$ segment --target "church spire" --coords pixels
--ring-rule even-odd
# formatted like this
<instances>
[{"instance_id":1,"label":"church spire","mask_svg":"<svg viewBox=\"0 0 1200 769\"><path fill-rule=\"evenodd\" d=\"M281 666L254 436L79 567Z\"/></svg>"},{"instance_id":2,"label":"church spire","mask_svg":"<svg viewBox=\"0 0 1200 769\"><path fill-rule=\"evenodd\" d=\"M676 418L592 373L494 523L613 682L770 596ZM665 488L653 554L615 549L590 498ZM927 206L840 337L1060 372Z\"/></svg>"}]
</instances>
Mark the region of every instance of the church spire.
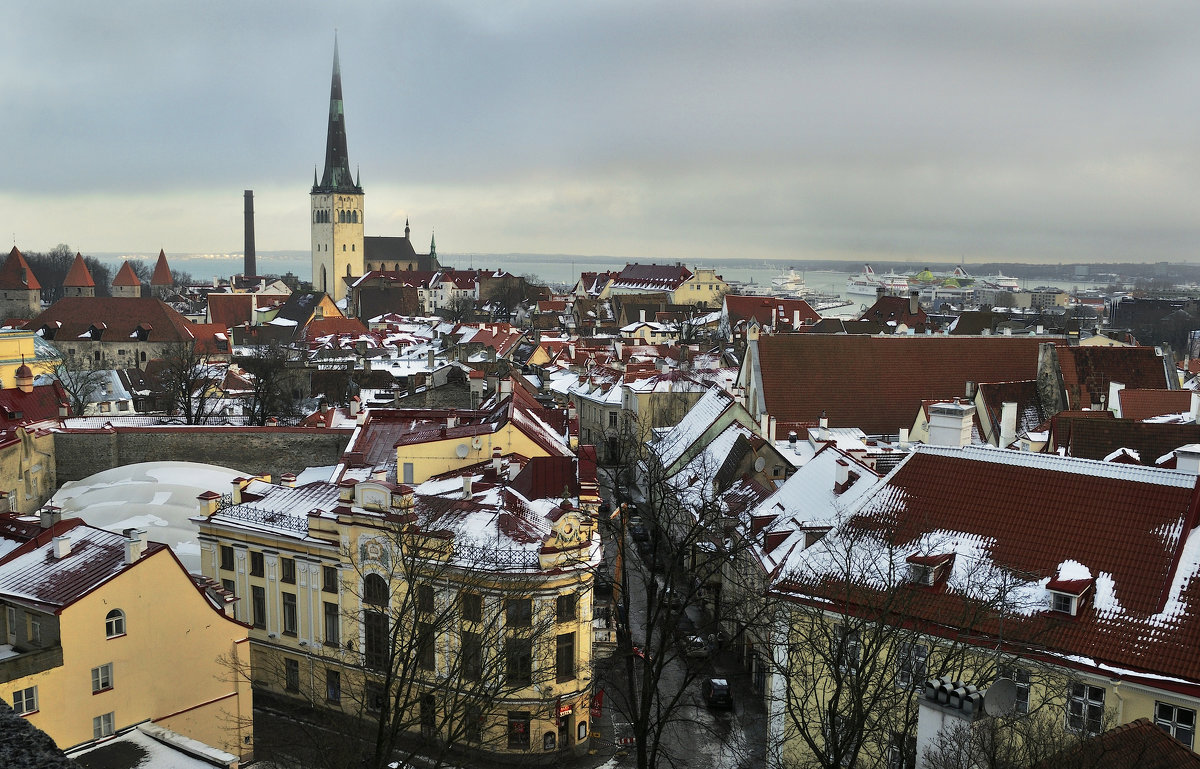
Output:
<instances>
[{"instance_id":1,"label":"church spire","mask_svg":"<svg viewBox=\"0 0 1200 769\"><path fill-rule=\"evenodd\" d=\"M339 59L336 33L327 135L327 145L324 171L319 185L314 185L314 192L338 192L361 193L361 189L355 184L349 168Z\"/></svg>"}]
</instances>

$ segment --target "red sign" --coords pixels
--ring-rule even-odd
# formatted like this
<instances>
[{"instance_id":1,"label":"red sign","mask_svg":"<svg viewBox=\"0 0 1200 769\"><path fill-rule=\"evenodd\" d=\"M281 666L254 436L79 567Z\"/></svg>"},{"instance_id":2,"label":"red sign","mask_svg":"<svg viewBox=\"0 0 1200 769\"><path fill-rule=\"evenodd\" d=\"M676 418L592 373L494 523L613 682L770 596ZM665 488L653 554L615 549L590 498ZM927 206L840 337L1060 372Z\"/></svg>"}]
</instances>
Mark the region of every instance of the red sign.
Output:
<instances>
[{"instance_id":1,"label":"red sign","mask_svg":"<svg viewBox=\"0 0 1200 769\"><path fill-rule=\"evenodd\" d=\"M604 694L604 689L598 689L592 698L590 718L595 721L601 717Z\"/></svg>"},{"instance_id":2,"label":"red sign","mask_svg":"<svg viewBox=\"0 0 1200 769\"><path fill-rule=\"evenodd\" d=\"M558 714L561 718L563 716L570 715L573 711L572 705L560 705L558 709Z\"/></svg>"}]
</instances>

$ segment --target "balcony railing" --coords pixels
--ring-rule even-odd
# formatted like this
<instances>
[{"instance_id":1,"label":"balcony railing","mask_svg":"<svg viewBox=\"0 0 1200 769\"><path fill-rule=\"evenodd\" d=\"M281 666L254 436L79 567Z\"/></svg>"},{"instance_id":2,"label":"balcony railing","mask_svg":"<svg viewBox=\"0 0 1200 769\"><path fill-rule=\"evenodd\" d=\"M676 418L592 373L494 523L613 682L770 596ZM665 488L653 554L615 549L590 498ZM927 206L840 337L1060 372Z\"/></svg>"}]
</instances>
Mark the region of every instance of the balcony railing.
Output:
<instances>
[{"instance_id":1,"label":"balcony railing","mask_svg":"<svg viewBox=\"0 0 1200 769\"><path fill-rule=\"evenodd\" d=\"M539 566L539 559L537 551L520 549L502 549L456 543L454 547L454 559L461 563L468 564L477 568L503 570L536 570Z\"/></svg>"},{"instance_id":2,"label":"balcony railing","mask_svg":"<svg viewBox=\"0 0 1200 769\"><path fill-rule=\"evenodd\" d=\"M307 535L308 529L308 521L307 516L297 516L289 513L258 508L248 504L239 504L223 507L218 510L220 515L255 524L259 524Z\"/></svg>"}]
</instances>

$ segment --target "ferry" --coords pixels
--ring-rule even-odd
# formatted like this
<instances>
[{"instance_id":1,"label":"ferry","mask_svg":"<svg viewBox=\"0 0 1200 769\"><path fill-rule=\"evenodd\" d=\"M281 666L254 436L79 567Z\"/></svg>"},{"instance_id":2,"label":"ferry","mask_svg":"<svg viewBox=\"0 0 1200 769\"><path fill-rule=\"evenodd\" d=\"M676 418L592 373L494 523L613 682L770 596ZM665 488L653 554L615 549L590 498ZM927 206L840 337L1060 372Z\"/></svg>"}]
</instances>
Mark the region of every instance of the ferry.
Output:
<instances>
[{"instance_id":1,"label":"ferry","mask_svg":"<svg viewBox=\"0 0 1200 769\"><path fill-rule=\"evenodd\" d=\"M887 294L905 294L908 289L908 277L892 272L882 275L876 274L868 263L860 275L850 276L847 280L846 293L855 295L876 296L878 288L882 287Z\"/></svg>"},{"instance_id":2,"label":"ferry","mask_svg":"<svg viewBox=\"0 0 1200 769\"><path fill-rule=\"evenodd\" d=\"M799 297L807 292L806 284L803 275L799 274L792 268L772 279L772 289L775 296L795 297Z\"/></svg>"}]
</instances>

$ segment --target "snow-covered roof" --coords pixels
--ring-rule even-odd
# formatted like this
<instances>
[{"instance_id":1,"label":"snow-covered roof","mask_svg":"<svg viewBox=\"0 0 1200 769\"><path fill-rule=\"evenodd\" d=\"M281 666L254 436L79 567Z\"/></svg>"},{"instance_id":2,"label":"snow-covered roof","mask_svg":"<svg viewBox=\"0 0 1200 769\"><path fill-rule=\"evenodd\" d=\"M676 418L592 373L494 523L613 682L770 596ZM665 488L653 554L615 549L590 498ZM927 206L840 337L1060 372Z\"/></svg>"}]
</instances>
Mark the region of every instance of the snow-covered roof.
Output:
<instances>
[{"instance_id":1,"label":"snow-covered roof","mask_svg":"<svg viewBox=\"0 0 1200 769\"><path fill-rule=\"evenodd\" d=\"M654 448L663 466L670 467L683 457L701 437L733 403L732 397L718 389L714 388L705 393L674 428L655 443Z\"/></svg>"}]
</instances>

